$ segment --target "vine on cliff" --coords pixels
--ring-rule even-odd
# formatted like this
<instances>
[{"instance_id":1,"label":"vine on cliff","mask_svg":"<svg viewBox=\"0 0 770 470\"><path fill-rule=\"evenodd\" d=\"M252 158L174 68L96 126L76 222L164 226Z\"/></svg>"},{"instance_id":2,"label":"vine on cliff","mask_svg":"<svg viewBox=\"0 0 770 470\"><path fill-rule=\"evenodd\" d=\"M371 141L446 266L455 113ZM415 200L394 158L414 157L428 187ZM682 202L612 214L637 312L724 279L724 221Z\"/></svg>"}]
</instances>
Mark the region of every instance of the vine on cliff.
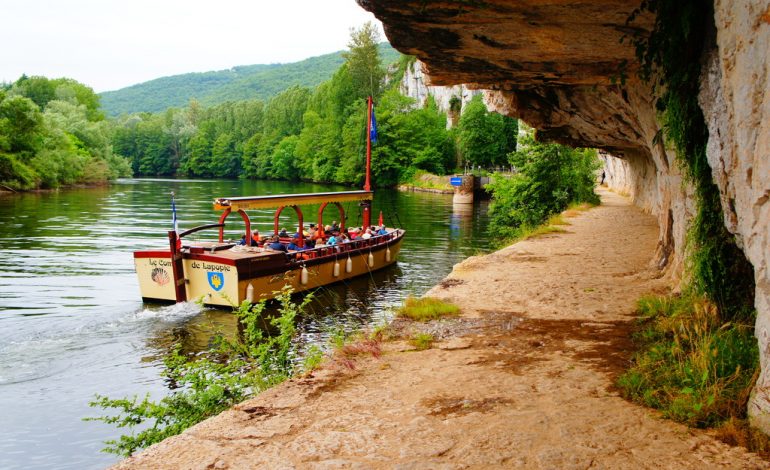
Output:
<instances>
[{"instance_id":1,"label":"vine on cliff","mask_svg":"<svg viewBox=\"0 0 770 470\"><path fill-rule=\"evenodd\" d=\"M664 416L698 427L719 426L716 435L725 442L743 445L764 455L770 454L770 440L745 422L748 399L758 374L758 346L753 334L754 277L752 267L725 226L719 190L712 177L706 154L708 130L698 99L701 66L706 46L712 42L714 29L712 4L706 0L644 0L629 18L629 23L642 13L655 14L654 27L648 36L634 39L642 79L652 84L659 97L656 106L662 117L666 139L673 145L678 163L686 179L694 189L697 211L688 231L687 258L690 284L681 296L641 299L639 303L640 328L633 338L639 347L628 370L617 380L625 397L663 411Z\"/></svg>"},{"instance_id":2,"label":"vine on cliff","mask_svg":"<svg viewBox=\"0 0 770 470\"><path fill-rule=\"evenodd\" d=\"M651 83L660 94L656 106L663 116L666 136L675 148L678 161L687 179L693 184L698 211L689 230L689 266L692 277L692 290L708 298L717 305L723 320L749 320L753 314L754 285L753 268L725 226L719 191L713 180L706 154L708 131L703 113L698 103L699 81L704 50L715 27L713 21L713 4L705 0L644 0L629 18L629 23L644 11L656 15L652 32L646 37L637 36L633 41L641 67L641 77Z\"/></svg>"}]
</instances>

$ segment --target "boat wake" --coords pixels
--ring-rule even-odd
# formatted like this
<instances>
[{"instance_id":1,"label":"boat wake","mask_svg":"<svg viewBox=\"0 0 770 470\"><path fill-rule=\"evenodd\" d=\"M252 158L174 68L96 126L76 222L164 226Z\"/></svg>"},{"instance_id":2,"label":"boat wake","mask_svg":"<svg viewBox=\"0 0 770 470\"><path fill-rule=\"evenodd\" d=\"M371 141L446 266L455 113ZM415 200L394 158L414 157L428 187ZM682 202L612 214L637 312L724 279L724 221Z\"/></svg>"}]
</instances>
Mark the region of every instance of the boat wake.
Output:
<instances>
[{"instance_id":1,"label":"boat wake","mask_svg":"<svg viewBox=\"0 0 770 470\"><path fill-rule=\"evenodd\" d=\"M92 322L64 331L57 328L55 324L49 324L45 331L34 331L22 332L15 337L4 337L0 342L0 386L37 380L66 372L72 368L87 368L87 364L94 365L94 359L87 351L103 348L120 354L110 346L118 342L133 348L137 344L134 339L152 336L152 331L165 328L169 325L189 320L202 312L203 307L193 302L185 302L168 306L146 307L138 311L123 314L119 317L99 322ZM110 361L109 357L104 357L103 361Z\"/></svg>"},{"instance_id":2,"label":"boat wake","mask_svg":"<svg viewBox=\"0 0 770 470\"><path fill-rule=\"evenodd\" d=\"M203 311L204 307L194 302L182 302L171 305L156 307L148 307L134 314L134 320L160 319L166 321L170 321L186 319L198 315Z\"/></svg>"}]
</instances>

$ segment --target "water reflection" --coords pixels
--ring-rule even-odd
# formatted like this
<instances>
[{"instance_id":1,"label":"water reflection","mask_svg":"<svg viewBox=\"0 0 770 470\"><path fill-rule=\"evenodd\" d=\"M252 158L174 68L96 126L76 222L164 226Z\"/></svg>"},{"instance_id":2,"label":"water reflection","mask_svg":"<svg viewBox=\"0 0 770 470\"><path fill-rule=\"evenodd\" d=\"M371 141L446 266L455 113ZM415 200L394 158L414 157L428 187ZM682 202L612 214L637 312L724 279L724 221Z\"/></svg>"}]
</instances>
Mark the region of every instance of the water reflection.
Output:
<instances>
[{"instance_id":1,"label":"water reflection","mask_svg":"<svg viewBox=\"0 0 770 470\"><path fill-rule=\"evenodd\" d=\"M333 191L347 188L281 182L149 180L130 179L108 187L0 196L0 271L0 410L0 425L5 432L0 444L0 468L101 468L117 460L114 456L99 453L103 440L117 437L121 433L111 426L80 420L99 413L86 405L96 392L115 397L150 394L158 398L167 391L159 375L161 359L175 342L181 342L187 351L206 349L215 331L233 334L237 330L236 319L229 311L201 307L193 303L166 306L141 303L133 268L132 250L166 246L165 232L170 228L170 191L175 191L181 229L217 221L211 203L215 197L261 194ZM297 320L301 342L324 344L330 332L339 328L350 330L387 321L393 308L409 293L419 295L448 274L453 264L487 246L485 203L459 208L452 205L451 196L378 190L372 213L384 212L386 223L406 227L407 233L398 264L367 276L319 289L306 314ZM273 230L273 212L267 210L249 212L253 221L263 234ZM243 227L238 217L230 217L226 237L238 238ZM360 209L352 203L345 208L352 224L360 223ZM294 214L284 210L280 225L293 226ZM303 209L309 222L316 220L316 208ZM338 218L335 210L327 211L324 216L329 220Z\"/></svg>"}]
</instances>

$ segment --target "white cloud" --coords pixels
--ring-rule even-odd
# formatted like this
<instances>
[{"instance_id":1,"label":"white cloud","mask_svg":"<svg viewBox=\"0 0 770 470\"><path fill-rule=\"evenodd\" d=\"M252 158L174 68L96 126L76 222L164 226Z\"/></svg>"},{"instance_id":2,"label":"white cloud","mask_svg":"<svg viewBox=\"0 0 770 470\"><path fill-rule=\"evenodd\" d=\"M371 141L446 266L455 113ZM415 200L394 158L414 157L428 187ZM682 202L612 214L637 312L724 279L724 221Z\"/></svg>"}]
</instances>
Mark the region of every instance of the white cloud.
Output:
<instances>
[{"instance_id":1,"label":"white cloud","mask_svg":"<svg viewBox=\"0 0 770 470\"><path fill-rule=\"evenodd\" d=\"M350 29L376 19L351 0L225 0L217 2L196 0L135 0L118 2L113 0L0 0L0 9L3 24L0 33L0 81L14 81L22 74L74 78L100 91L115 89L162 76L190 72L224 69L239 65L296 61L346 48Z\"/></svg>"}]
</instances>

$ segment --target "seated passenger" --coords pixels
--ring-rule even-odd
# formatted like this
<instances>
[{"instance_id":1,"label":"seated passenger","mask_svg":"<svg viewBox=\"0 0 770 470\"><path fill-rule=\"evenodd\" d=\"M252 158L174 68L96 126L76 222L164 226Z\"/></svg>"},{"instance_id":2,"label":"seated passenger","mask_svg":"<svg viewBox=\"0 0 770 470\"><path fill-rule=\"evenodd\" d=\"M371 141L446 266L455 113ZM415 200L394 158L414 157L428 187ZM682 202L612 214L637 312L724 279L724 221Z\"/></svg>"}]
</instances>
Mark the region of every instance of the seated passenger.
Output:
<instances>
[{"instance_id":1,"label":"seated passenger","mask_svg":"<svg viewBox=\"0 0 770 470\"><path fill-rule=\"evenodd\" d=\"M387 231L384 225L381 225L377 231L376 234L379 235L387 235L388 232Z\"/></svg>"},{"instance_id":2,"label":"seated passenger","mask_svg":"<svg viewBox=\"0 0 770 470\"><path fill-rule=\"evenodd\" d=\"M313 236L307 236L309 237L305 238L305 245L306 249L311 249L315 247L316 245L316 241L311 237Z\"/></svg>"},{"instance_id":3,"label":"seated passenger","mask_svg":"<svg viewBox=\"0 0 770 470\"><path fill-rule=\"evenodd\" d=\"M279 237L286 238L289 236L287 232L286 228L282 228L278 234Z\"/></svg>"},{"instance_id":4,"label":"seated passenger","mask_svg":"<svg viewBox=\"0 0 770 470\"><path fill-rule=\"evenodd\" d=\"M368 239L372 237L372 234L371 229L367 228L363 234L361 236L362 239Z\"/></svg>"},{"instance_id":5,"label":"seated passenger","mask_svg":"<svg viewBox=\"0 0 770 470\"><path fill-rule=\"evenodd\" d=\"M331 227L332 232L339 231L340 229L338 223L337 225L337 221L333 221Z\"/></svg>"},{"instance_id":6,"label":"seated passenger","mask_svg":"<svg viewBox=\"0 0 770 470\"><path fill-rule=\"evenodd\" d=\"M256 230L254 230L252 234L252 246L258 246L260 242L260 236L258 231Z\"/></svg>"},{"instance_id":7,"label":"seated passenger","mask_svg":"<svg viewBox=\"0 0 770 470\"><path fill-rule=\"evenodd\" d=\"M295 236L287 247L288 250L293 251L302 251L306 249L300 246L299 245L299 237Z\"/></svg>"},{"instance_id":8,"label":"seated passenger","mask_svg":"<svg viewBox=\"0 0 770 470\"><path fill-rule=\"evenodd\" d=\"M338 233L336 232L334 232L329 238L327 241L327 245L333 245L337 244L338 240L337 237Z\"/></svg>"},{"instance_id":9,"label":"seated passenger","mask_svg":"<svg viewBox=\"0 0 770 470\"><path fill-rule=\"evenodd\" d=\"M341 243L348 243L350 242L350 238L345 233L341 233L343 234L340 234L338 242Z\"/></svg>"},{"instance_id":10,"label":"seated passenger","mask_svg":"<svg viewBox=\"0 0 770 470\"><path fill-rule=\"evenodd\" d=\"M276 236L273 236L272 240L268 245L267 243L267 248L269 248L276 251L281 251L286 252L287 250L286 246L281 243L279 238L276 234Z\"/></svg>"}]
</instances>

